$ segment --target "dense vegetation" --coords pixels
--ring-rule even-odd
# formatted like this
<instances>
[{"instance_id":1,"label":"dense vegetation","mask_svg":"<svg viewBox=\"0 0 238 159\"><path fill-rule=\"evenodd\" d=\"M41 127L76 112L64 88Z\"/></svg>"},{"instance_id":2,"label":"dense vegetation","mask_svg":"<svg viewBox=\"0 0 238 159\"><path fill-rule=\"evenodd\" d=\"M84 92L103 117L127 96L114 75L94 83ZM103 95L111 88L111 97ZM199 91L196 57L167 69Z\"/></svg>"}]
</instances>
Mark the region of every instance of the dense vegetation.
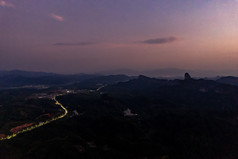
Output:
<instances>
[{"instance_id":1,"label":"dense vegetation","mask_svg":"<svg viewBox=\"0 0 238 159\"><path fill-rule=\"evenodd\" d=\"M0 134L11 134L10 130L15 127L22 125L26 123L35 123L46 120L53 116L54 116L59 113L60 113L57 106L55 104L52 99L37 99L30 96L34 93L40 92L32 89L22 89L20 90L16 90L0 91L0 106L1 104L0 111Z\"/></svg>"},{"instance_id":2,"label":"dense vegetation","mask_svg":"<svg viewBox=\"0 0 238 159\"><path fill-rule=\"evenodd\" d=\"M141 76L137 79L133 79L127 82L120 82L116 84L106 86L98 91L87 91L58 97L58 100L69 110L69 114L64 118L45 126L27 133L21 134L17 137L8 141L0 141L0 157L5 158L76 158L89 159L96 158L109 159L113 158L148 159L227 159L236 159L238 155L237 151L238 147L238 118L238 87L219 83L215 81L205 80L162 80ZM0 101L12 101L10 94L15 92L2 91L7 97L1 94ZM29 100L30 104L40 105L47 101ZM27 96L29 92L25 91L17 95L23 94ZM124 112L129 109L131 110L131 115ZM9 113L14 109L10 107ZM2 120L7 120L5 116Z\"/></svg>"}]
</instances>

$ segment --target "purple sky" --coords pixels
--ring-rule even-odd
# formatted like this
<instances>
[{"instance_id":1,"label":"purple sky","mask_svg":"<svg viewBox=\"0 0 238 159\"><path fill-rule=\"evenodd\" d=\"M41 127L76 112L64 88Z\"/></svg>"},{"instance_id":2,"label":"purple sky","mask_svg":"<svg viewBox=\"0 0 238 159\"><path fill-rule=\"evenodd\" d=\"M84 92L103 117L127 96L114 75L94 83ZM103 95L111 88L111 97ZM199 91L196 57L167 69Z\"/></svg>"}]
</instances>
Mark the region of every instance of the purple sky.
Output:
<instances>
[{"instance_id":1,"label":"purple sky","mask_svg":"<svg viewBox=\"0 0 238 159\"><path fill-rule=\"evenodd\" d=\"M0 0L0 70L21 69L26 70L65 73L89 73L106 70L120 69L125 68L139 70L172 67L188 69L201 69L208 70L231 69L238 69L238 0Z\"/></svg>"}]
</instances>

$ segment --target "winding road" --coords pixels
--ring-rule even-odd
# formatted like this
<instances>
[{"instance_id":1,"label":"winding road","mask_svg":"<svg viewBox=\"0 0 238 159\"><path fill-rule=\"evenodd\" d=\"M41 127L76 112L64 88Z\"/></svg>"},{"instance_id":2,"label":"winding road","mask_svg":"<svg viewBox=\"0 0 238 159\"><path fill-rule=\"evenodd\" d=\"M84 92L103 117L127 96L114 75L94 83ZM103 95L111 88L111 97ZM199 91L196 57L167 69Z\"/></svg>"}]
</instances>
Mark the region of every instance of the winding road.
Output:
<instances>
[{"instance_id":1,"label":"winding road","mask_svg":"<svg viewBox=\"0 0 238 159\"><path fill-rule=\"evenodd\" d=\"M64 111L64 114L60 115L49 120L47 120L43 122L41 122L35 125L25 128L21 130L16 133L10 134L12 135L7 135L6 137L0 138L0 140L4 140L11 139L15 137L19 134L27 132L33 130L42 126L50 123L57 120L62 118L66 116L68 114L68 110L59 102L56 99L57 96L61 96L62 95L57 95L52 98L56 103L55 104L60 106Z\"/></svg>"}]
</instances>

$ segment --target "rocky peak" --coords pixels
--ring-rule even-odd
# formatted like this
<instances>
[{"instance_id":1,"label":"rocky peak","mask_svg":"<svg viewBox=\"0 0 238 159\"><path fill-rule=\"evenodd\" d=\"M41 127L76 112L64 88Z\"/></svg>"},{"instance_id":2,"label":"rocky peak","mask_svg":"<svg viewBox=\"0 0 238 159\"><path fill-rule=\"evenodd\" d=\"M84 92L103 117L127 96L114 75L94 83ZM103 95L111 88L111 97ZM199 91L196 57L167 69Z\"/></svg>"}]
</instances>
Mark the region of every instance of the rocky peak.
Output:
<instances>
[{"instance_id":1,"label":"rocky peak","mask_svg":"<svg viewBox=\"0 0 238 159\"><path fill-rule=\"evenodd\" d=\"M190 75L188 74L190 73L185 73L184 80L191 80L192 79Z\"/></svg>"},{"instance_id":2,"label":"rocky peak","mask_svg":"<svg viewBox=\"0 0 238 159\"><path fill-rule=\"evenodd\" d=\"M141 79L149 79L149 77L143 75L139 75L138 78Z\"/></svg>"}]
</instances>

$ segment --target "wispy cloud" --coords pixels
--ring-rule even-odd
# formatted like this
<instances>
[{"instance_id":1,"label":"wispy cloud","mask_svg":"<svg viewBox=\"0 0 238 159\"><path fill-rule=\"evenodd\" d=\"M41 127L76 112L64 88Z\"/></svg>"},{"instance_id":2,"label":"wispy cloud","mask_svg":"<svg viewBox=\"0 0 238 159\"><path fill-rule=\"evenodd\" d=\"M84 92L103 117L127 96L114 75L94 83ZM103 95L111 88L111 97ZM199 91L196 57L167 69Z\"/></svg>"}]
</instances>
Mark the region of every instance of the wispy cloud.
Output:
<instances>
[{"instance_id":1,"label":"wispy cloud","mask_svg":"<svg viewBox=\"0 0 238 159\"><path fill-rule=\"evenodd\" d=\"M78 43L56 43L53 45L58 46L84 46L97 44L93 42L80 42Z\"/></svg>"},{"instance_id":2,"label":"wispy cloud","mask_svg":"<svg viewBox=\"0 0 238 159\"><path fill-rule=\"evenodd\" d=\"M56 20L61 22L65 20L64 19L62 16L54 14L55 13L51 13L50 16L52 18Z\"/></svg>"},{"instance_id":3,"label":"wispy cloud","mask_svg":"<svg viewBox=\"0 0 238 159\"><path fill-rule=\"evenodd\" d=\"M169 43L177 40L177 38L175 37L164 37L162 38L150 39L143 41L141 41L141 43L150 44L160 44Z\"/></svg>"},{"instance_id":4,"label":"wispy cloud","mask_svg":"<svg viewBox=\"0 0 238 159\"><path fill-rule=\"evenodd\" d=\"M0 0L0 6L2 7L15 8L15 6L11 3L4 0Z\"/></svg>"}]
</instances>

